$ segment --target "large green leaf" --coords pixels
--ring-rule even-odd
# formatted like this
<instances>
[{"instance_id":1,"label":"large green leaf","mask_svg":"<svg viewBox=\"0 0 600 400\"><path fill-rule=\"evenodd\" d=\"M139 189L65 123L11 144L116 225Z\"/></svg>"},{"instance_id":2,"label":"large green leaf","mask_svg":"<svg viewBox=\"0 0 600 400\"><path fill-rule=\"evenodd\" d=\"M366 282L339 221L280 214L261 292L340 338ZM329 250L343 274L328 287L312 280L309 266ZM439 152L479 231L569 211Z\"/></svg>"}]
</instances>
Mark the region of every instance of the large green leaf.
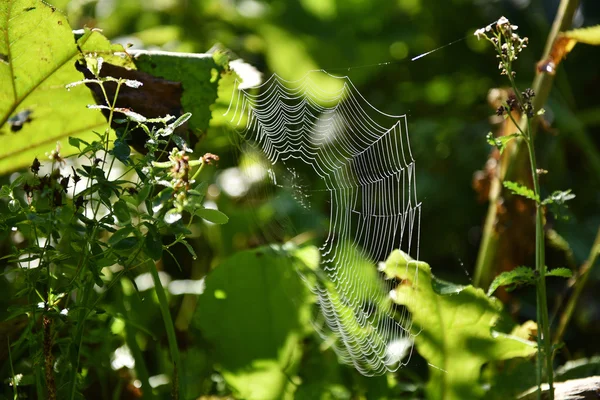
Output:
<instances>
[{"instance_id":1,"label":"large green leaf","mask_svg":"<svg viewBox=\"0 0 600 400\"><path fill-rule=\"evenodd\" d=\"M427 389L428 398L449 400L454 399L473 399L482 398L485 392L479 383L482 366L489 361L531 356L536 350L535 343L523 339L517 336L494 331L502 311L502 305L500 301L471 286L458 286L441 281L432 276L430 268L426 263L415 261L399 251L394 251L386 261L384 273L390 278L394 277L401 282L391 295L397 303L407 307L411 313L416 331L415 343L418 351L430 364L430 377Z\"/></svg>"},{"instance_id":2,"label":"large green leaf","mask_svg":"<svg viewBox=\"0 0 600 400\"><path fill-rule=\"evenodd\" d=\"M72 151L66 142L67 137L85 134L91 139L93 129L102 130L106 124L104 117L97 111L86 110L86 105L95 103L89 91L85 86L74 87L68 92L64 85L82 79L82 75L75 69L75 62L80 55L71 30L65 16L61 12L41 1L29 0L10 0L0 2L0 134L3 143L0 149L0 173L26 166L36 157L43 157L44 153L53 149L59 139L63 145L63 154ZM28 117L16 125L10 119L24 117L28 112ZM80 41L81 47L92 36L89 32Z\"/></svg>"},{"instance_id":3,"label":"large green leaf","mask_svg":"<svg viewBox=\"0 0 600 400\"><path fill-rule=\"evenodd\" d=\"M289 398L295 387L293 381L301 354L300 342L309 325L310 312L308 291L297 273L297 268L302 267L302 262L287 251L273 247L265 247L238 253L221 264L206 277L206 291L200 296L194 323L213 347L215 358L226 381L239 398L263 400Z\"/></svg>"},{"instance_id":4,"label":"large green leaf","mask_svg":"<svg viewBox=\"0 0 600 400\"><path fill-rule=\"evenodd\" d=\"M91 54L103 57L105 62L133 69L137 68L121 46L112 44L98 32L87 31L76 43L66 18L60 11L39 0L11 0L0 2L0 134L3 138L3 145L0 149L0 174L29 165L35 156L40 158L55 147L58 140L63 144L61 154L68 155L76 151L65 143L68 136L76 136L91 141L95 137L92 130L103 131L106 127L106 120L99 111L86 109L87 105L96 103L88 88L81 85L66 89L67 84L81 80L84 76L75 69L75 63L83 55ZM140 51L135 53L140 70L173 81L182 83L184 91L181 100L184 110L192 112L190 126L198 135L206 131L210 117L210 105L216 100L218 80L225 64L216 62L211 55ZM115 56L115 52L119 52L122 56Z\"/></svg>"}]
</instances>

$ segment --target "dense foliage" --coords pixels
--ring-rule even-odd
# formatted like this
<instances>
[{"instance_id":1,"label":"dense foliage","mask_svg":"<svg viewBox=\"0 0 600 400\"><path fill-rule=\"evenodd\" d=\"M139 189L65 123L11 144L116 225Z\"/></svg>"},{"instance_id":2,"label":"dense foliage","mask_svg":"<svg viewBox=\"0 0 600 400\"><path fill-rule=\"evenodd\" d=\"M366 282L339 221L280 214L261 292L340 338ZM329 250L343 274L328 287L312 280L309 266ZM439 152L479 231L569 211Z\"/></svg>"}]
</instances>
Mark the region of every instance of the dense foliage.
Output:
<instances>
[{"instance_id":1,"label":"dense foliage","mask_svg":"<svg viewBox=\"0 0 600 400\"><path fill-rule=\"evenodd\" d=\"M536 387L536 288L540 272L524 266L535 267L536 203L543 212L545 238L548 311L556 382L599 375L600 303L595 295L600 279L595 261L600 251L600 158L597 47L578 45L559 66L546 94L545 114L537 118L535 147L541 187L533 189L529 164L517 161L518 136L507 122L522 115L512 107L510 83L496 70L493 47L471 34L505 14L530 41L514 61L515 87L528 88L549 62L539 64L559 2L486 2L415 0L311 0L67 1L7 0L0 5L0 269L0 398L107 398L376 399L419 398L438 399L513 398ZM407 256L394 251L377 273L398 284L390 295L399 311L411 313L416 343L408 365L393 373L367 378L335 357L335 336L315 334L323 324L309 284L320 280L318 247L327 231L327 207L304 209L286 192L271 197L261 179L250 180L254 157L236 138L225 114L231 98L240 58L267 77L272 73L296 80L314 68L349 77L365 97L383 112L408 115L412 153L417 162L417 189L422 208L419 262L407 263ZM590 26L600 23L600 3L589 0L581 2L572 23ZM508 165L515 165L509 179L495 189L494 177ZM376 285L377 266L369 266L364 285ZM414 61L409 59L460 38L459 42ZM489 232L485 228L488 203L496 214ZM408 285L407 265L414 269L419 285ZM494 252L481 245L487 234L494 235ZM321 188L314 174L302 186ZM227 187L237 181L237 191Z\"/></svg>"}]
</instances>

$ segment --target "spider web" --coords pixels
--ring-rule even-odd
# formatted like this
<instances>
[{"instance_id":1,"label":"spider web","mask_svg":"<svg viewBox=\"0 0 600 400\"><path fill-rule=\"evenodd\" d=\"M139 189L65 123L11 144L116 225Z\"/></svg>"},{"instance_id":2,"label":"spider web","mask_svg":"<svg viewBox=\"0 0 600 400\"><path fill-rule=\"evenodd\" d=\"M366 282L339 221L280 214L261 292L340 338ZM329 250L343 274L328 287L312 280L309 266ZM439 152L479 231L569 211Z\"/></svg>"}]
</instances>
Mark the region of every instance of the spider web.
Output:
<instances>
[{"instance_id":1,"label":"spider web","mask_svg":"<svg viewBox=\"0 0 600 400\"><path fill-rule=\"evenodd\" d=\"M245 88L236 80L233 98L225 115L230 116L237 133L244 143L263 155L269 165L268 175L273 184L291 191L294 199L302 208L320 207L317 200L319 194L324 196L329 206L329 226L320 250L319 281L306 279L317 299L324 323L314 325L323 338L331 344L341 361L354 366L363 375L376 375L395 370L407 363L412 349L411 319L405 309L397 307L391 300L390 292L399 282L386 280L376 267L396 248L418 260L419 254L419 226L421 206L416 197L415 161L410 150L406 115L397 116L380 112L365 99L347 76L335 76L323 71L311 71L299 80L290 81L274 75L255 88ZM317 176L318 188L307 187L302 173L307 170Z\"/></svg>"}]
</instances>

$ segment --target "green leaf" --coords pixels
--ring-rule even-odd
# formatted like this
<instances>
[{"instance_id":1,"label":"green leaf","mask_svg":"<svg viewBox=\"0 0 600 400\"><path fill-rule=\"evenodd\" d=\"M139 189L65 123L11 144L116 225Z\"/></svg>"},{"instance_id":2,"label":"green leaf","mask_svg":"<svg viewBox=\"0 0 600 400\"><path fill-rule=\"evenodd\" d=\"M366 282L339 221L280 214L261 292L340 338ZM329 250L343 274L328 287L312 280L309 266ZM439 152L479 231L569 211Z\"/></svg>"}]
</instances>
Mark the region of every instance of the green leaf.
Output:
<instances>
[{"instance_id":1,"label":"green leaf","mask_svg":"<svg viewBox=\"0 0 600 400\"><path fill-rule=\"evenodd\" d=\"M126 141L121 139L114 140L114 148L109 152L116 158L124 164L127 165L129 161L130 153L131 155L131 150L129 146Z\"/></svg>"},{"instance_id":2,"label":"green leaf","mask_svg":"<svg viewBox=\"0 0 600 400\"><path fill-rule=\"evenodd\" d=\"M416 348L431 366L429 370L429 382L426 388L428 398L449 400L458 399L480 399L486 393L479 383L482 366L491 360L502 360L518 357L526 357L535 354L536 346L533 342L508 334L495 331L495 327L499 321L502 311L502 303L497 299L488 297L482 290L471 286L453 287L452 294L440 295L434 291L434 284L437 279L431 275L430 267L425 263L413 260L407 255L397 250L390 255L383 270L389 278L395 277L401 283L391 294L396 303L407 307L412 314Z\"/></svg>"},{"instance_id":3,"label":"green leaf","mask_svg":"<svg viewBox=\"0 0 600 400\"><path fill-rule=\"evenodd\" d=\"M144 243L144 249L147 255L156 261L162 257L163 249L163 245L161 236L158 230L155 225L148 223L144 223L148 228Z\"/></svg>"},{"instance_id":4,"label":"green leaf","mask_svg":"<svg viewBox=\"0 0 600 400\"><path fill-rule=\"evenodd\" d=\"M118 220L121 224L126 224L130 223L131 219L131 217L129 209L126 202L121 199L114 203L113 207L113 211Z\"/></svg>"},{"instance_id":5,"label":"green leaf","mask_svg":"<svg viewBox=\"0 0 600 400\"><path fill-rule=\"evenodd\" d=\"M139 205L142 203L147 199L153 188L154 187L150 184L144 184L137 194L136 199L137 205Z\"/></svg>"},{"instance_id":6,"label":"green leaf","mask_svg":"<svg viewBox=\"0 0 600 400\"><path fill-rule=\"evenodd\" d=\"M575 194L571 194L571 189L564 191L557 191L553 192L550 196L543 200L542 204L546 205L549 204L564 205L564 203L575 198Z\"/></svg>"},{"instance_id":7,"label":"green leaf","mask_svg":"<svg viewBox=\"0 0 600 400\"><path fill-rule=\"evenodd\" d=\"M568 278L572 278L573 274L571 270L567 268L556 268L547 272L546 271L546 276L550 276Z\"/></svg>"},{"instance_id":8,"label":"green leaf","mask_svg":"<svg viewBox=\"0 0 600 400\"><path fill-rule=\"evenodd\" d=\"M487 293L488 297L492 295L499 286L507 286L507 291L514 290L518 286L520 286L534 283L536 278L535 271L527 266L521 266L510 271L504 272L498 275L491 283Z\"/></svg>"},{"instance_id":9,"label":"green leaf","mask_svg":"<svg viewBox=\"0 0 600 400\"><path fill-rule=\"evenodd\" d=\"M199 209L194 214L210 222L217 224L224 224L228 222L229 218L225 214L218 210L214 209L204 208Z\"/></svg>"},{"instance_id":10,"label":"green leaf","mask_svg":"<svg viewBox=\"0 0 600 400\"><path fill-rule=\"evenodd\" d=\"M184 245L194 260L198 259L197 258L197 255L193 247L189 244L185 238L180 239L178 242Z\"/></svg>"},{"instance_id":11,"label":"green leaf","mask_svg":"<svg viewBox=\"0 0 600 400\"><path fill-rule=\"evenodd\" d=\"M514 133L509 135L505 135L497 137L494 137L494 134L491 132L489 132L486 137L487 141L490 145L495 146L499 149L500 153L501 154L502 154L507 144L508 143L512 140L520 136L520 134L518 133Z\"/></svg>"},{"instance_id":12,"label":"green leaf","mask_svg":"<svg viewBox=\"0 0 600 400\"><path fill-rule=\"evenodd\" d=\"M132 226L127 226L125 227L120 229L115 232L108 240L108 244L112 246L113 246L120 241L135 232L136 229Z\"/></svg>"},{"instance_id":13,"label":"green leaf","mask_svg":"<svg viewBox=\"0 0 600 400\"><path fill-rule=\"evenodd\" d=\"M527 187L516 182L508 181L503 181L503 186L510 190L513 194L527 198L536 202L539 202L539 197L535 194L533 190L528 188Z\"/></svg>"},{"instance_id":14,"label":"green leaf","mask_svg":"<svg viewBox=\"0 0 600 400\"><path fill-rule=\"evenodd\" d=\"M310 319L310 305L308 291L296 271L302 263L289 253L274 247L263 247L255 250L237 253L210 272L206 279L206 290L199 296L197 311L194 317L194 326L198 327L214 351L214 358L221 368L221 373L230 387L234 390L236 398L264 400L286 398L294 391L296 385L289 379L295 375L302 355L301 341L307 331Z\"/></svg>"},{"instance_id":15,"label":"green leaf","mask_svg":"<svg viewBox=\"0 0 600 400\"><path fill-rule=\"evenodd\" d=\"M138 242L138 238L134 236L129 236L122 239L115 243L112 247L115 250L120 252L124 251L128 251L135 247L136 246Z\"/></svg>"},{"instance_id":16,"label":"green leaf","mask_svg":"<svg viewBox=\"0 0 600 400\"><path fill-rule=\"evenodd\" d=\"M569 31L562 33L562 35L578 42L587 44L592 45L600 45L600 25L590 27L582 28Z\"/></svg>"},{"instance_id":17,"label":"green leaf","mask_svg":"<svg viewBox=\"0 0 600 400\"><path fill-rule=\"evenodd\" d=\"M104 116L100 112L87 110L86 105L95 103L91 93L83 84L67 90L65 85L83 79L74 66L80 55L67 19L61 12L42 1L30 0L4 0L0 4L0 132L3 136L3 144L0 150L0 173L27 166L36 156L41 159L45 153L55 148L57 140L65 140L70 136L94 139L93 129L102 130L107 126ZM102 36L99 32L88 32L77 43L83 49L89 49L89 43L96 44ZM65 145L61 152L63 156L74 153L76 149Z\"/></svg>"}]
</instances>

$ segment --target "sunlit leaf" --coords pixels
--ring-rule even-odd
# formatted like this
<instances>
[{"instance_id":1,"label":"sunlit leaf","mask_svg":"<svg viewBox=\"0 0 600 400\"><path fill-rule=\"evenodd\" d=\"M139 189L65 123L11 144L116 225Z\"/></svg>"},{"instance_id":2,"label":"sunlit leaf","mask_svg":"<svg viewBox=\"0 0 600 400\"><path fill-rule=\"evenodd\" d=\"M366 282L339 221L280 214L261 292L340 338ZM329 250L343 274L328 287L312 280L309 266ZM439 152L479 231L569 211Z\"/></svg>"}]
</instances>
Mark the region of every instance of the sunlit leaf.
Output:
<instances>
[{"instance_id":1,"label":"sunlit leaf","mask_svg":"<svg viewBox=\"0 0 600 400\"><path fill-rule=\"evenodd\" d=\"M0 149L0 173L26 166L37 156L41 160L46 152L53 149L58 141L66 141L61 151L63 155L72 154L76 149L65 145L69 136L85 137L91 142L95 136L91 130L102 131L106 125L105 118L98 112L85 109L87 105L94 103L91 93L83 84L66 90L67 84L81 80L83 76L75 68L76 61L81 57L77 45L85 52L109 52L116 48L103 46L107 41L100 33L88 31L75 43L73 34L66 18L60 11L42 1L30 0L9 0L0 2L0 133L3 143Z\"/></svg>"},{"instance_id":2,"label":"sunlit leaf","mask_svg":"<svg viewBox=\"0 0 600 400\"><path fill-rule=\"evenodd\" d=\"M551 270L546 273L546 276L551 276L558 277L569 278L573 276L573 274L571 270L567 268L556 268Z\"/></svg>"},{"instance_id":3,"label":"sunlit leaf","mask_svg":"<svg viewBox=\"0 0 600 400\"><path fill-rule=\"evenodd\" d=\"M225 214L218 210L214 209L204 208L196 210L195 214L200 217L210 222L217 224L224 224L228 222L229 218Z\"/></svg>"},{"instance_id":4,"label":"sunlit leaf","mask_svg":"<svg viewBox=\"0 0 600 400\"><path fill-rule=\"evenodd\" d=\"M499 320L502 312L502 304L498 299L487 297L483 290L468 286L458 287L454 284L450 294L440 295L433 289L436 278L431 275L430 267L426 263L414 261L407 255L395 250L386 261L384 272L388 277L395 277L400 283L394 291L395 302L408 308L412 315L417 351L429 362L429 382L427 387L428 399L474 399L483 398L485 391L479 384L482 366L489 361L531 356L536 350L534 343L512 335L496 331L495 327Z\"/></svg>"},{"instance_id":5,"label":"sunlit leaf","mask_svg":"<svg viewBox=\"0 0 600 400\"><path fill-rule=\"evenodd\" d=\"M533 190L528 188L527 187L516 182L508 181L503 181L503 186L510 190L513 194L527 198L536 202L539 202L539 197L535 194Z\"/></svg>"},{"instance_id":6,"label":"sunlit leaf","mask_svg":"<svg viewBox=\"0 0 600 400\"><path fill-rule=\"evenodd\" d=\"M508 291L512 290L519 286L530 284L534 283L536 278L535 271L527 266L521 266L509 271L503 272L497 276L491 283L487 293L489 297L494 293L496 289L504 285Z\"/></svg>"}]
</instances>

